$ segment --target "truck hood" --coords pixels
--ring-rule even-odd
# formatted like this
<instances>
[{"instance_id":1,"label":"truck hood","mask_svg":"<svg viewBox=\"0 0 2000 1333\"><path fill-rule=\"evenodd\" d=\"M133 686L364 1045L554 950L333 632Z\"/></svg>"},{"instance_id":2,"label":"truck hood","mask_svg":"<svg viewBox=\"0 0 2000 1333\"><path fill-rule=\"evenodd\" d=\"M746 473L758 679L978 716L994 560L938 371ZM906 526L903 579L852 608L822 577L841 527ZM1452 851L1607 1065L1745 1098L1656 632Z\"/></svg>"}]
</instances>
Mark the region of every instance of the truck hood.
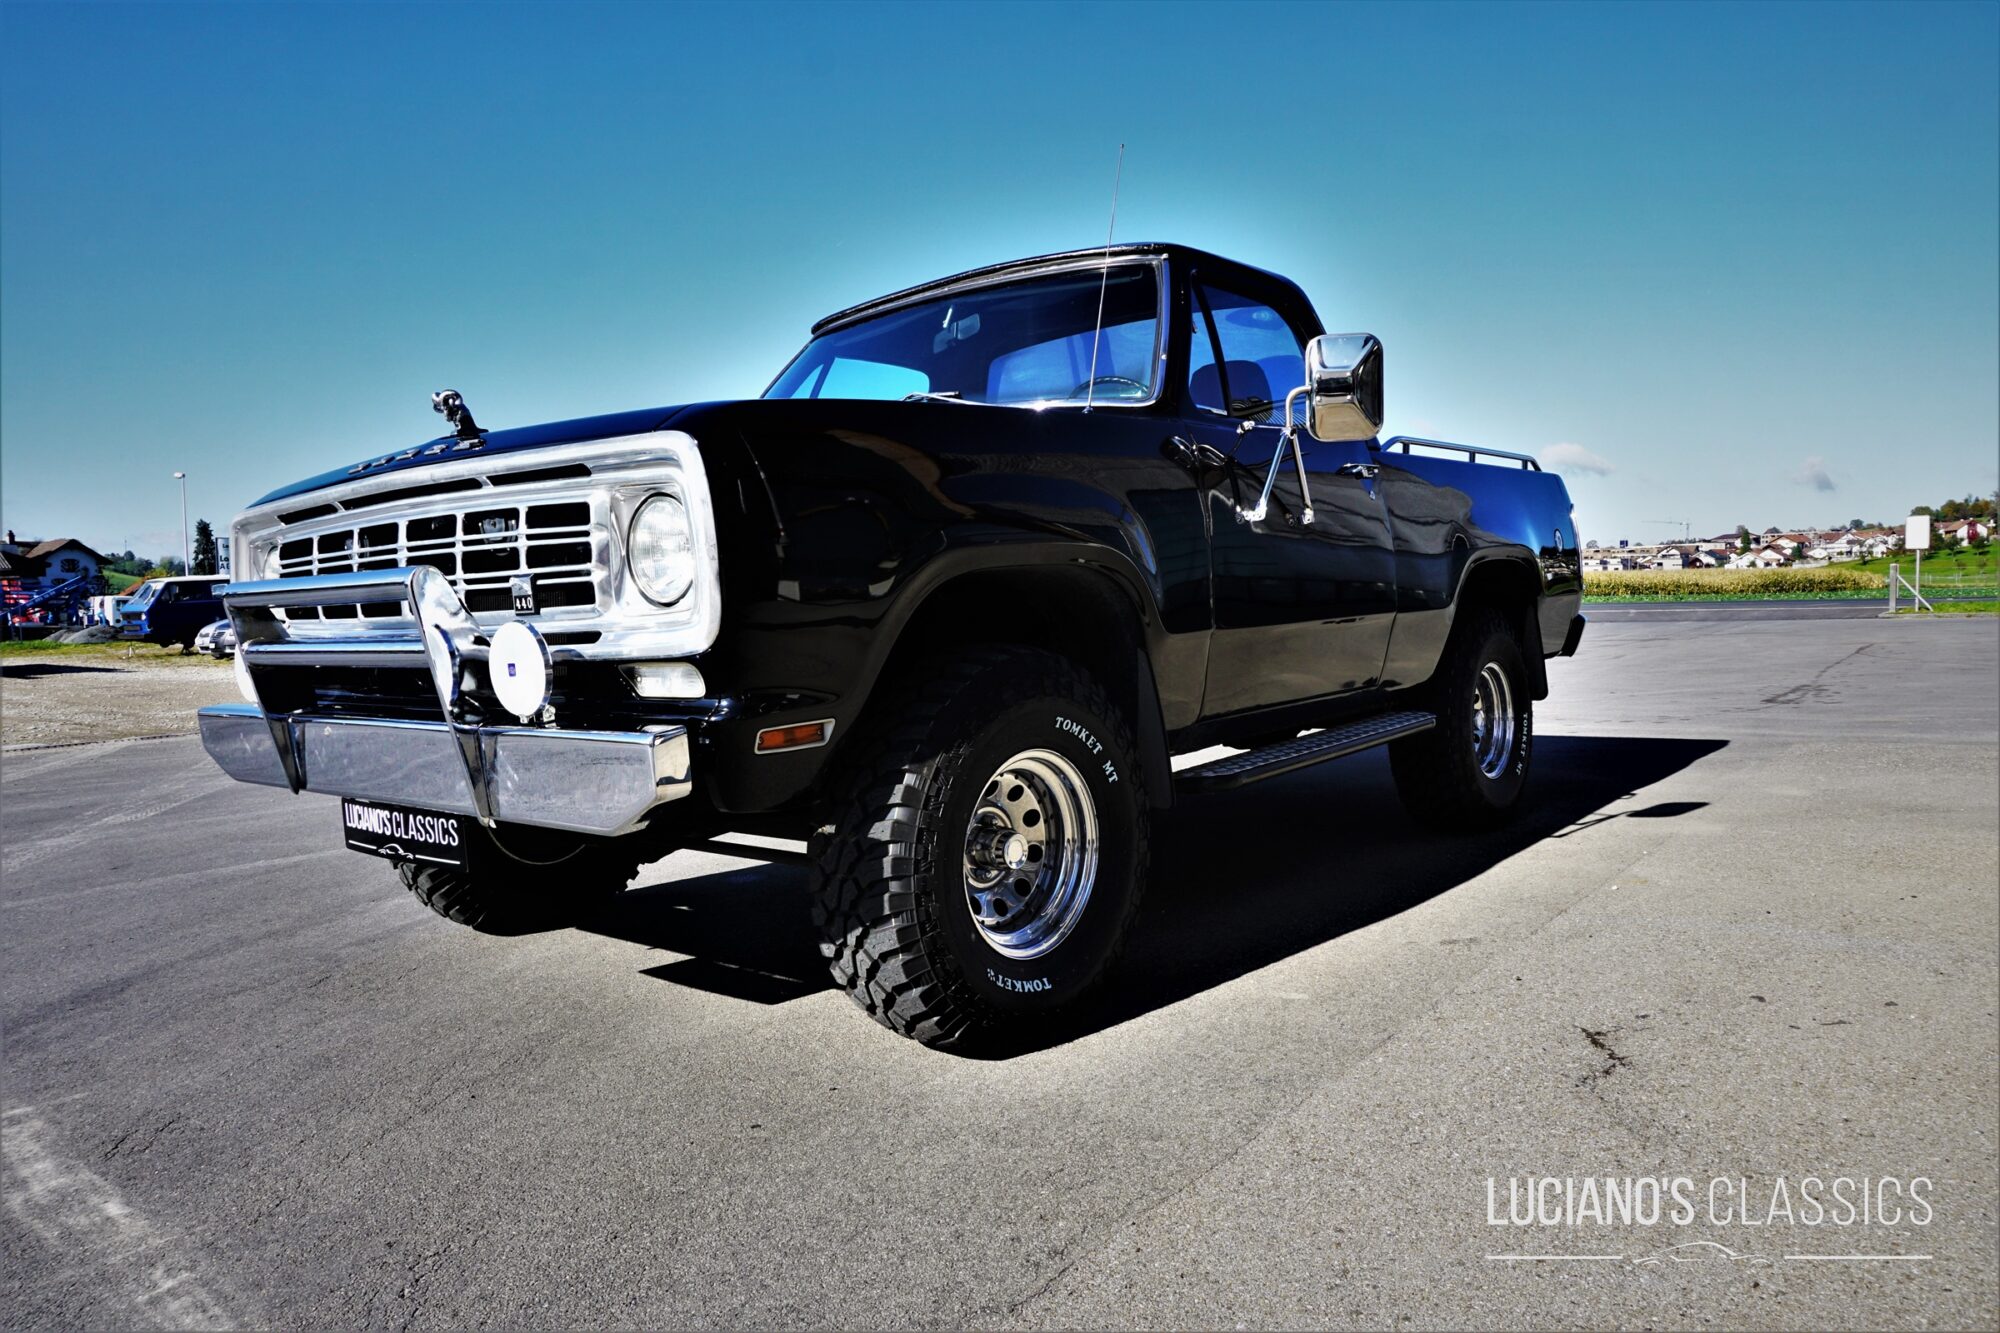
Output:
<instances>
[{"instance_id":1,"label":"truck hood","mask_svg":"<svg viewBox=\"0 0 2000 1333\"><path fill-rule=\"evenodd\" d=\"M397 451L376 455L275 490L255 501L253 507L302 495L330 486L364 477L419 469L448 460L505 455L528 450L627 436L668 428L678 418L704 404L648 408L544 424L484 432L476 444L468 447L449 434Z\"/></svg>"}]
</instances>

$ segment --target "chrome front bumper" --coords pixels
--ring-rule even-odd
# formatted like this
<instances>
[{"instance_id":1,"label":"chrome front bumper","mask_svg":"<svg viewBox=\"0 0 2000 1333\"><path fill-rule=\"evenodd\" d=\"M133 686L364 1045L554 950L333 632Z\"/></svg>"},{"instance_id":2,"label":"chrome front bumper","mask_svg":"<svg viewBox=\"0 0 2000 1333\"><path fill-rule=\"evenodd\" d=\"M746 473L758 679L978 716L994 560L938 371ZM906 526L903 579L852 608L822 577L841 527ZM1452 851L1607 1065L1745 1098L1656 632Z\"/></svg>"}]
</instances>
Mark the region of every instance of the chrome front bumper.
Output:
<instances>
[{"instance_id":1,"label":"chrome front bumper","mask_svg":"<svg viewBox=\"0 0 2000 1333\"><path fill-rule=\"evenodd\" d=\"M290 715L272 720L253 704L226 704L201 708L198 721L204 746L221 768L237 781L292 788L288 773L296 771L303 778L296 790L359 798L435 811L479 815L481 811L464 764L458 735L444 723ZM628 733L504 727L477 728L487 810L493 820L611 836L631 828L654 807L692 791L688 740L684 728Z\"/></svg>"},{"instance_id":2,"label":"chrome front bumper","mask_svg":"<svg viewBox=\"0 0 2000 1333\"><path fill-rule=\"evenodd\" d=\"M441 574L422 566L231 585L221 594L237 634L240 669L255 694L260 669L276 667L364 666L424 671L441 705L443 721L409 721L266 711L260 704L226 704L199 710L203 744L224 772L241 781L477 816L483 823L517 823L602 835L631 831L655 807L692 791L688 734L678 725L631 732L584 731L532 726L478 726L462 720L461 695L466 671L486 654L485 639ZM295 636L290 622L271 614L282 607L403 602L416 633L407 637L373 634L365 620L342 622L352 630Z\"/></svg>"}]
</instances>

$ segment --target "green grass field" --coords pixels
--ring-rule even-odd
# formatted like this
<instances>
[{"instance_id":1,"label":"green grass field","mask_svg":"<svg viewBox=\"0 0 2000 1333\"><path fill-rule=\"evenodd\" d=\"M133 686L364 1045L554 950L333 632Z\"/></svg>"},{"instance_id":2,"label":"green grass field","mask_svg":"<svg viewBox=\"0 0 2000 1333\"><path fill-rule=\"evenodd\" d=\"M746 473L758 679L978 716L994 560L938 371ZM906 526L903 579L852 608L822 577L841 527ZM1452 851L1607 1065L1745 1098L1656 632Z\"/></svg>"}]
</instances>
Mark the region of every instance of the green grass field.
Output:
<instances>
[{"instance_id":1,"label":"green grass field","mask_svg":"<svg viewBox=\"0 0 2000 1333\"><path fill-rule=\"evenodd\" d=\"M1924 553L1922 564L1922 584L1926 593L2000 592L2000 551L1990 545L1983 550L1934 551ZM1834 568L1858 570L1886 578L1891 562L1898 565L1904 578L1914 581L1916 574L1915 553L1904 553L1893 557L1839 565Z\"/></svg>"},{"instance_id":2,"label":"green grass field","mask_svg":"<svg viewBox=\"0 0 2000 1333\"><path fill-rule=\"evenodd\" d=\"M1934 613L1941 615L1971 614L1986 615L2000 614L2000 601L1942 601L1934 604ZM1914 607L1904 606L1898 608L1898 614L1933 614Z\"/></svg>"},{"instance_id":3,"label":"green grass field","mask_svg":"<svg viewBox=\"0 0 2000 1333\"><path fill-rule=\"evenodd\" d=\"M120 658L150 659L181 656L178 646L163 647L141 642L114 642L86 644L65 644L26 639L0 641L0 657L53 656L112 656Z\"/></svg>"}]
</instances>

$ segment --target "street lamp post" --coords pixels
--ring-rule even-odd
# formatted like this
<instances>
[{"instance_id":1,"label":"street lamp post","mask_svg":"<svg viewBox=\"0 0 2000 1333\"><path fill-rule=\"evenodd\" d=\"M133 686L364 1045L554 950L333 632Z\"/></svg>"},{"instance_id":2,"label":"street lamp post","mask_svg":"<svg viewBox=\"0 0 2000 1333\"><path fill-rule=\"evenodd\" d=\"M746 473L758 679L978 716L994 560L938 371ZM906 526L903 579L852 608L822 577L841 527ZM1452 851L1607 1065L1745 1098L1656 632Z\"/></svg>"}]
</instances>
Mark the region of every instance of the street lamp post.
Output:
<instances>
[{"instance_id":1,"label":"street lamp post","mask_svg":"<svg viewBox=\"0 0 2000 1333\"><path fill-rule=\"evenodd\" d=\"M171 475L180 482L183 536L183 553L184 557L183 574L191 574L191 544L188 527L186 489L186 472L176 471Z\"/></svg>"}]
</instances>

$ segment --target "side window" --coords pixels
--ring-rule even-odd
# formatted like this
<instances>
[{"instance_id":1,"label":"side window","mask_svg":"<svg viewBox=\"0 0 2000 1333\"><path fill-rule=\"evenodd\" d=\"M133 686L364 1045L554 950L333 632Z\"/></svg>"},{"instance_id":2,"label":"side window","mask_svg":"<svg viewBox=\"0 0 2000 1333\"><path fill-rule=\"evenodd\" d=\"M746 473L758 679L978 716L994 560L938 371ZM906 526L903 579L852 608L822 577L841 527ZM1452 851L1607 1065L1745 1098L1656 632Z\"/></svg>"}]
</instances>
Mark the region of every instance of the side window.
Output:
<instances>
[{"instance_id":1,"label":"side window","mask_svg":"<svg viewBox=\"0 0 2000 1333\"><path fill-rule=\"evenodd\" d=\"M1265 421L1281 410L1286 395L1304 382L1303 340L1277 311L1257 300L1204 284L1199 293L1214 324L1222 355L1219 379L1229 415ZM1194 401L1202 403L1197 390Z\"/></svg>"}]
</instances>

